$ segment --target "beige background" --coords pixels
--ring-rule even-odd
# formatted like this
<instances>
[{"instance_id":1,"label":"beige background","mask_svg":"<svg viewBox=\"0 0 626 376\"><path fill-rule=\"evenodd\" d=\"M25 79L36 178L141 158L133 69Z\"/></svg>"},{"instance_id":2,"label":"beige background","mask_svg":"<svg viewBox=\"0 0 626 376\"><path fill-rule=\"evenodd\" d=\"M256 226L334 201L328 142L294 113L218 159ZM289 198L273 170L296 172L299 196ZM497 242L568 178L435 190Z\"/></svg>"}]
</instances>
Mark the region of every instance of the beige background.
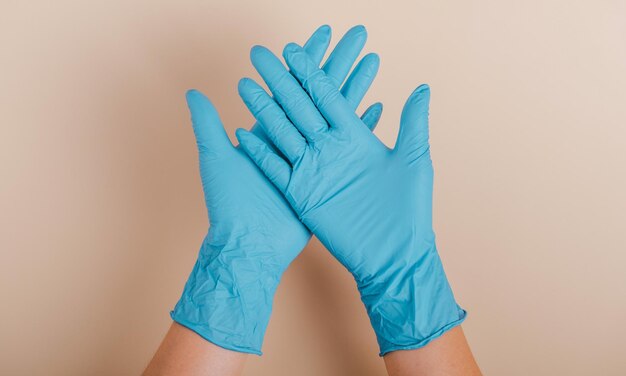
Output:
<instances>
[{"instance_id":1,"label":"beige background","mask_svg":"<svg viewBox=\"0 0 626 376\"><path fill-rule=\"evenodd\" d=\"M370 35L367 50L381 54L381 71L364 104L379 100L385 103L384 117L376 132L389 145L393 145L403 101L417 84L427 81L432 87L432 148L436 171L435 221L442 258L459 301L470 313L464 328L486 375L625 375L626 299L626 167L626 3L622 1L341 1L333 0L249 2L181 1L1 1L0 6L0 375L137 375L144 368L169 325L168 311L175 303L192 266L207 225L197 167L195 145L183 97L186 88L200 88L215 102L232 137L235 128L253 123L236 93L236 83L242 75L256 77L247 58L250 46L259 43L278 51L288 41L302 42L319 24L330 23L337 37L357 22L367 25ZM314 241L288 270L279 289L264 348L264 357L249 357L245 375L384 375L374 338L351 277Z\"/></svg>"}]
</instances>

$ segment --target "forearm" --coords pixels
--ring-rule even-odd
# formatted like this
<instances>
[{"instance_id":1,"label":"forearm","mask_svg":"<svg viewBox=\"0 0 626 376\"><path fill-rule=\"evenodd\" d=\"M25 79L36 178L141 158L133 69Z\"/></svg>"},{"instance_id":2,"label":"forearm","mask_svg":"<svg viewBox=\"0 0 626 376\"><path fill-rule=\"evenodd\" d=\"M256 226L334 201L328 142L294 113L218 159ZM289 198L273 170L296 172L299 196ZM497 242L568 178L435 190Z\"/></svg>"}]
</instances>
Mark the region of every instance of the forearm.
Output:
<instances>
[{"instance_id":1,"label":"forearm","mask_svg":"<svg viewBox=\"0 0 626 376\"><path fill-rule=\"evenodd\" d=\"M224 349L204 339L194 332L174 322L148 366L144 372L143 376L167 376L171 375L184 376L193 376L197 375L208 376L233 376L241 374L247 354Z\"/></svg>"},{"instance_id":2,"label":"forearm","mask_svg":"<svg viewBox=\"0 0 626 376\"><path fill-rule=\"evenodd\" d=\"M431 342L427 346L413 350L403 350L390 352L384 356L385 363L389 376L419 376L423 375L434 376L479 376L481 373L469 347L461 327L457 326Z\"/></svg>"}]
</instances>

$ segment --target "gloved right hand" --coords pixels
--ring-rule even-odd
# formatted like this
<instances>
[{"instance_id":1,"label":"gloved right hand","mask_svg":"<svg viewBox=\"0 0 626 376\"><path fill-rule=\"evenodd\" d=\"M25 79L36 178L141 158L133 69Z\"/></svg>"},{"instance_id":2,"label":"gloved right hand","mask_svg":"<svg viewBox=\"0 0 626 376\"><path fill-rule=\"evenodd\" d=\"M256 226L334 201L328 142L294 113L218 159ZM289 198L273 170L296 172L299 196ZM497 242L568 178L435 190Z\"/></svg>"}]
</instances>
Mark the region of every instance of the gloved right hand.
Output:
<instances>
[{"instance_id":1,"label":"gloved right hand","mask_svg":"<svg viewBox=\"0 0 626 376\"><path fill-rule=\"evenodd\" d=\"M259 121L284 157L278 156L267 144L250 133L239 128L237 135L242 147L284 195L300 218L338 260L353 274L377 336L381 355L394 350L415 349L423 346L465 320L465 311L457 305L447 280L436 248L432 222L433 169L430 154L428 123L430 88L425 85L418 87L407 100L402 113L399 136L394 149L386 148L365 126L325 72L319 69L299 45L291 44L285 48L283 55L292 73L302 86L289 91L299 106L297 112L287 106L280 107L266 92L249 78L240 82L240 94L252 113ZM284 66L275 65L272 71L259 71L276 97L277 83L267 79L286 73Z\"/></svg>"}]
</instances>

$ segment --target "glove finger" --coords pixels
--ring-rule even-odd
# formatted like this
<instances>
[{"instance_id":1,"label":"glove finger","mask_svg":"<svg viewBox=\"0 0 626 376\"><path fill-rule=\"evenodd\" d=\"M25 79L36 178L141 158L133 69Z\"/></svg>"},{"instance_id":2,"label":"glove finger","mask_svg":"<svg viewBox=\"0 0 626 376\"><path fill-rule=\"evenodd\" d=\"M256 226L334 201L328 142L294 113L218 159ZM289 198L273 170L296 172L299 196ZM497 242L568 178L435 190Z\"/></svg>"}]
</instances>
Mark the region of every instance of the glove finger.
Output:
<instances>
[{"instance_id":1,"label":"glove finger","mask_svg":"<svg viewBox=\"0 0 626 376\"><path fill-rule=\"evenodd\" d=\"M329 45L331 37L331 28L327 25L321 26L312 34L303 47L305 50L318 65L320 64ZM252 134L253 133L261 139L266 142L269 140L262 128L256 122L251 129ZM273 147L273 146L270 142L270 146Z\"/></svg>"},{"instance_id":2,"label":"glove finger","mask_svg":"<svg viewBox=\"0 0 626 376\"><path fill-rule=\"evenodd\" d=\"M267 84L275 99L281 106L288 117L306 139L313 141L318 138L320 134L328 130L328 125L299 83L272 52L265 48L260 46L255 46L251 51L251 57L252 63ZM309 60L311 58L302 50ZM311 64L316 64L311 60Z\"/></svg>"},{"instance_id":3,"label":"glove finger","mask_svg":"<svg viewBox=\"0 0 626 376\"><path fill-rule=\"evenodd\" d=\"M301 47L294 43L290 43L284 48L283 55L287 64L292 72L309 95L314 104L324 117L330 126L337 128L353 126L356 124L360 125L361 122L352 109L349 103L338 90L333 81L327 77L325 73L314 64Z\"/></svg>"},{"instance_id":4,"label":"glove finger","mask_svg":"<svg viewBox=\"0 0 626 376\"><path fill-rule=\"evenodd\" d=\"M383 108L382 103L378 102L369 107L363 114L361 117L361 119L368 128L373 131L377 125L381 117Z\"/></svg>"},{"instance_id":5,"label":"glove finger","mask_svg":"<svg viewBox=\"0 0 626 376\"><path fill-rule=\"evenodd\" d=\"M401 115L400 125L400 129L394 150L402 153L407 156L419 157L429 146L429 134L428 121L430 94L430 90L429 86L424 84L415 89L406 102Z\"/></svg>"},{"instance_id":6,"label":"glove finger","mask_svg":"<svg viewBox=\"0 0 626 376\"><path fill-rule=\"evenodd\" d=\"M306 145L306 141L289 120L281 108L267 93L264 89L251 79L245 78L239 81L238 89L241 97L247 107L263 128L266 134L271 141L290 162L293 165L301 156L304 152Z\"/></svg>"},{"instance_id":7,"label":"glove finger","mask_svg":"<svg viewBox=\"0 0 626 376\"><path fill-rule=\"evenodd\" d=\"M358 25L351 28L342 38L338 43L324 64L323 69L331 80L335 83L335 87L339 88L345 79L365 44L367 39L367 32L364 26Z\"/></svg>"},{"instance_id":8,"label":"glove finger","mask_svg":"<svg viewBox=\"0 0 626 376\"><path fill-rule=\"evenodd\" d=\"M280 191L284 193L290 178L291 173L291 169L287 162L281 158L275 153L261 140L253 134L241 128L236 130L236 136L240 144L244 151L250 158L268 178Z\"/></svg>"},{"instance_id":9,"label":"glove finger","mask_svg":"<svg viewBox=\"0 0 626 376\"><path fill-rule=\"evenodd\" d=\"M216 109L208 99L207 97L197 90L189 90L186 94L186 98L190 113L194 132L199 152L204 153L208 152L213 154L218 155L231 149L232 145L227 135Z\"/></svg>"},{"instance_id":10,"label":"glove finger","mask_svg":"<svg viewBox=\"0 0 626 376\"><path fill-rule=\"evenodd\" d=\"M375 78L380 64L380 60L377 54L371 53L361 59L340 91L350 104L352 109L356 110Z\"/></svg>"},{"instance_id":11,"label":"glove finger","mask_svg":"<svg viewBox=\"0 0 626 376\"><path fill-rule=\"evenodd\" d=\"M311 36L303 46L304 49L314 62L319 66L327 50L330 43L331 37L331 28L327 25L323 25L318 28Z\"/></svg>"}]
</instances>

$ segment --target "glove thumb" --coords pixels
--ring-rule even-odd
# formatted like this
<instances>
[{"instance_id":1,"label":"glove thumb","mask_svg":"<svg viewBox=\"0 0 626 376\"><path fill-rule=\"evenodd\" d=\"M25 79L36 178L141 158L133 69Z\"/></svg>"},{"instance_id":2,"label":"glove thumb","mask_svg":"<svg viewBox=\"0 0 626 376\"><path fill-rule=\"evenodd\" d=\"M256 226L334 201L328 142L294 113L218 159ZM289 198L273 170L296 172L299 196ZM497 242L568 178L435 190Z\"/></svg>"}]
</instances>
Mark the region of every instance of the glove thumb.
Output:
<instances>
[{"instance_id":1,"label":"glove thumb","mask_svg":"<svg viewBox=\"0 0 626 376\"><path fill-rule=\"evenodd\" d=\"M417 159L429 149L429 137L428 118L429 112L430 90L428 85L423 84L416 88L405 103L401 116L400 125L400 129L394 151L411 161Z\"/></svg>"},{"instance_id":2,"label":"glove thumb","mask_svg":"<svg viewBox=\"0 0 626 376\"><path fill-rule=\"evenodd\" d=\"M191 115L191 119L199 153L209 153L216 156L227 151L233 147L231 143L215 108L211 102L203 94L196 90L189 90L186 95L188 105Z\"/></svg>"}]
</instances>

